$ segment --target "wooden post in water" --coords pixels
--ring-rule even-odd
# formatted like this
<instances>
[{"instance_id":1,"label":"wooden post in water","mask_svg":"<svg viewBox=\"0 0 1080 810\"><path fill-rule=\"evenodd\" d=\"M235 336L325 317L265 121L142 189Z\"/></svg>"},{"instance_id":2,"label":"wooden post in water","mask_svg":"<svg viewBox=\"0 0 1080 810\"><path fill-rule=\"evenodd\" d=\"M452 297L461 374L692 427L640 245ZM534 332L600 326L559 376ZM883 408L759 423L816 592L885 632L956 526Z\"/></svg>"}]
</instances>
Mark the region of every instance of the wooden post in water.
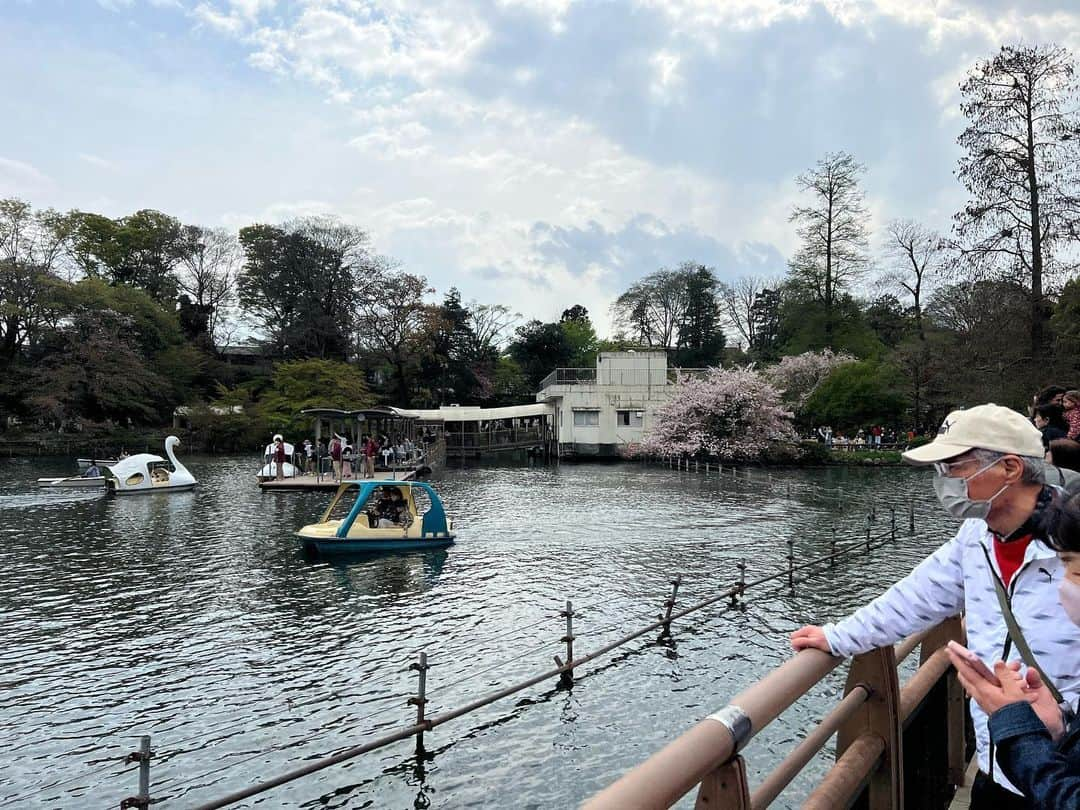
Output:
<instances>
[{"instance_id":1,"label":"wooden post in water","mask_svg":"<svg viewBox=\"0 0 1080 810\"><path fill-rule=\"evenodd\" d=\"M871 514L867 514L866 533L866 551L868 555L871 550L871 527L873 519Z\"/></svg>"},{"instance_id":2,"label":"wooden post in water","mask_svg":"<svg viewBox=\"0 0 1080 810\"><path fill-rule=\"evenodd\" d=\"M566 632L561 641L565 642L566 646L566 664L572 664L574 659L573 646L574 637L572 620L574 615L571 600L567 600L565 610L560 613L566 620ZM568 686L572 685L573 681L573 669L572 667L564 672L561 677L561 681Z\"/></svg>"},{"instance_id":3,"label":"wooden post in water","mask_svg":"<svg viewBox=\"0 0 1080 810\"><path fill-rule=\"evenodd\" d=\"M914 499L909 504L909 534L914 536L915 530L915 516Z\"/></svg>"},{"instance_id":4,"label":"wooden post in water","mask_svg":"<svg viewBox=\"0 0 1080 810\"><path fill-rule=\"evenodd\" d=\"M138 777L138 791L136 795L122 800L120 806L122 810L129 808L139 808L139 810L147 810L151 803L149 786L151 750L151 738L148 734L140 738L140 746L138 751L129 753L126 759L127 763L137 762L139 766Z\"/></svg>"},{"instance_id":5,"label":"wooden post in water","mask_svg":"<svg viewBox=\"0 0 1080 810\"><path fill-rule=\"evenodd\" d=\"M737 584L737 589L730 595L730 603L733 607L737 604L738 600L745 592L746 578L746 567L745 557L736 564L739 571L739 580Z\"/></svg>"},{"instance_id":6,"label":"wooden post in water","mask_svg":"<svg viewBox=\"0 0 1080 810\"><path fill-rule=\"evenodd\" d=\"M895 543L896 537L896 513L895 507L890 507L889 509L890 513L890 540Z\"/></svg>"},{"instance_id":7,"label":"wooden post in water","mask_svg":"<svg viewBox=\"0 0 1080 810\"><path fill-rule=\"evenodd\" d=\"M672 587L672 591L671 596L664 602L665 612L662 618L663 626L661 638L669 636L670 632L671 614L674 606L681 580L681 574L677 574L671 581Z\"/></svg>"},{"instance_id":8,"label":"wooden post in water","mask_svg":"<svg viewBox=\"0 0 1080 810\"><path fill-rule=\"evenodd\" d=\"M836 562L836 542L837 528L834 523L831 528L830 555L830 567L834 567Z\"/></svg>"},{"instance_id":9,"label":"wooden post in water","mask_svg":"<svg viewBox=\"0 0 1080 810\"><path fill-rule=\"evenodd\" d=\"M795 588L794 573L794 555L793 550L794 544L794 540L789 538L787 541L788 551L787 559L788 561L788 572L789 588L793 593Z\"/></svg>"},{"instance_id":10,"label":"wooden post in water","mask_svg":"<svg viewBox=\"0 0 1080 810\"><path fill-rule=\"evenodd\" d=\"M426 652L419 652L418 662L410 665L410 669L418 672L418 683L417 696L408 698L408 705L416 705L416 724L420 725L425 722L426 690L426 672L428 668ZM416 749L418 753L423 751L423 731L418 731L416 737Z\"/></svg>"}]
</instances>

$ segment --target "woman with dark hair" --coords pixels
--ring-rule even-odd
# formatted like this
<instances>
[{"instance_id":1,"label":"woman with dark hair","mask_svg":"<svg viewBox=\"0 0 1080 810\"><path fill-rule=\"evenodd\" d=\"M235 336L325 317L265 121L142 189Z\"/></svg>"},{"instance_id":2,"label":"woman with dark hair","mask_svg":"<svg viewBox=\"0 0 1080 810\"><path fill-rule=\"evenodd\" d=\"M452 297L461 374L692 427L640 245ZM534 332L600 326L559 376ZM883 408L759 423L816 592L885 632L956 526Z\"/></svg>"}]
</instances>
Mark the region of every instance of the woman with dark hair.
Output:
<instances>
[{"instance_id":1,"label":"woman with dark hair","mask_svg":"<svg viewBox=\"0 0 1080 810\"><path fill-rule=\"evenodd\" d=\"M1042 433L1044 448L1048 449L1051 442L1055 440L1068 438L1069 425L1065 418L1063 406L1059 404L1038 405L1035 409L1034 421L1035 427L1039 428Z\"/></svg>"},{"instance_id":2,"label":"woman with dark hair","mask_svg":"<svg viewBox=\"0 0 1080 810\"><path fill-rule=\"evenodd\" d=\"M950 649L949 655L967 692L989 716L990 738L997 751L996 760L1007 778L1024 793L1034 806L1046 810L1080 809L1080 718L1070 709L1065 716L1035 668L1031 667L1022 676L1016 667L999 662L994 667L994 680L987 679L965 658ZM1036 516L1049 542L1058 553L1063 565L1063 579L1059 586L1059 598L1067 616L1080 628L1080 493L1064 493L1059 495ZM1074 643L1080 644L1079 628Z\"/></svg>"}]
</instances>

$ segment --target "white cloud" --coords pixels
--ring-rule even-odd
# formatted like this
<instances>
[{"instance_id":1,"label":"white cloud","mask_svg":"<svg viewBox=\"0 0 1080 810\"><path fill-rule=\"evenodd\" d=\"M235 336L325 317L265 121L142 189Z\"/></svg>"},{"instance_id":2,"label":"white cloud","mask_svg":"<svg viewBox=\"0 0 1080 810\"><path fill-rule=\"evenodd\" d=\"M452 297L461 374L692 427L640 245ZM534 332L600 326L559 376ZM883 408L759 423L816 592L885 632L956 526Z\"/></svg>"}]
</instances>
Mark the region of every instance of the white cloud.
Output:
<instances>
[{"instance_id":1,"label":"white cloud","mask_svg":"<svg viewBox=\"0 0 1080 810\"><path fill-rule=\"evenodd\" d=\"M115 168L115 165L110 161L95 155L84 153L80 153L76 156L82 161L98 168L111 170Z\"/></svg>"},{"instance_id":2,"label":"white cloud","mask_svg":"<svg viewBox=\"0 0 1080 810\"><path fill-rule=\"evenodd\" d=\"M14 159L0 157L0 196L28 196L41 191L53 185L52 179L29 163Z\"/></svg>"}]
</instances>

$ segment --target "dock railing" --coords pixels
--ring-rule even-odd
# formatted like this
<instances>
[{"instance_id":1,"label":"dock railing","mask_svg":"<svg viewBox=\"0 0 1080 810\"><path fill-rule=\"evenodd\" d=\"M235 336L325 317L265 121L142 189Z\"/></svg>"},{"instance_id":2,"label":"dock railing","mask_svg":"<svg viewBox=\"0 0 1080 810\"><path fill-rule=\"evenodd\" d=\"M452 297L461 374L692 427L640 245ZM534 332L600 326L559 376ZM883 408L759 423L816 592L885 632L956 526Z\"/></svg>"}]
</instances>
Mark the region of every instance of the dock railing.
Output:
<instances>
[{"instance_id":1,"label":"dock railing","mask_svg":"<svg viewBox=\"0 0 1080 810\"><path fill-rule=\"evenodd\" d=\"M945 806L953 789L964 783L964 698L944 648L949 640L964 641L964 632L958 616L890 647L876 649L852 658L842 699L751 792L742 750L759 733L843 662L818 650L804 650L734 697L728 705L712 714L584 804L585 810L618 810L668 808L697 787L696 807L720 810L758 810L769 806L836 734L836 762L801 806L817 810L849 807L864 794L871 810L904 808L905 787L920 807ZM920 668L900 687L896 666L914 652L920 646Z\"/></svg>"}]
</instances>

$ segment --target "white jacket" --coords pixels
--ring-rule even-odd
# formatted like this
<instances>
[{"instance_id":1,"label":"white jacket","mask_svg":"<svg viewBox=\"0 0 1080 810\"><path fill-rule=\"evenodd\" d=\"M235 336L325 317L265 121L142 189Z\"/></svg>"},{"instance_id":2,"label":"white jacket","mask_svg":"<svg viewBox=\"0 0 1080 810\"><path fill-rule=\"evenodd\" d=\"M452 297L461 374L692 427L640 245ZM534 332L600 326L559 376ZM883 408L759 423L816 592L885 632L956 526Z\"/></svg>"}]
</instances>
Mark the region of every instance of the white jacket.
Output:
<instances>
[{"instance_id":1,"label":"white jacket","mask_svg":"<svg viewBox=\"0 0 1080 810\"><path fill-rule=\"evenodd\" d=\"M907 577L846 619L823 628L833 654L846 657L891 644L963 611L966 616L968 648L991 667L1006 654L1007 631L991 577L1001 575L992 547L992 536L983 520L968 519L961 526L956 536L919 564ZM1037 662L1071 705L1080 695L1080 629L1069 620L1059 603L1058 590L1064 571L1054 551L1036 539L1027 548L1023 564L1009 584L1012 610ZM986 714L971 700L980 771L990 774L989 761L990 748ZM1002 775L1000 767L993 768L994 781L1019 793ZM1015 645L1010 643L1006 660L1020 660Z\"/></svg>"}]
</instances>

